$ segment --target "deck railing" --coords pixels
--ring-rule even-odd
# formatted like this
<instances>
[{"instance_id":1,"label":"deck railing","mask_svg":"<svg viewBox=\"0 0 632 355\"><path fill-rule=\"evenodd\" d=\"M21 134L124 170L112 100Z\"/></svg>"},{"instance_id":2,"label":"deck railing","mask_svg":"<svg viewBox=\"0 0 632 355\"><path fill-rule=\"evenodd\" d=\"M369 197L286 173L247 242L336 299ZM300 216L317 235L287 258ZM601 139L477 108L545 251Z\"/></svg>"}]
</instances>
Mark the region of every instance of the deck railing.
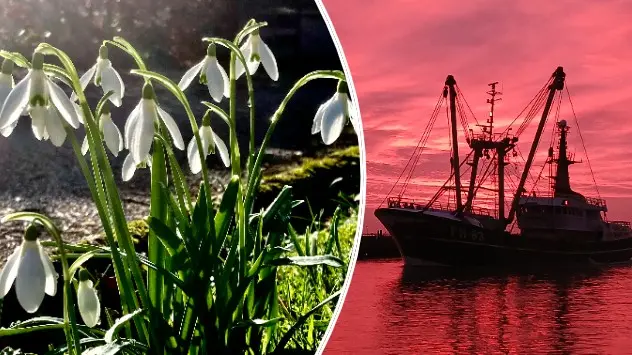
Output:
<instances>
[{"instance_id":1,"label":"deck railing","mask_svg":"<svg viewBox=\"0 0 632 355\"><path fill-rule=\"evenodd\" d=\"M389 208L397 208L417 210L422 210L426 209L427 203L421 203L417 202L413 199L404 198L398 197L390 197L387 199ZM470 207L470 213L477 215L486 216L495 216L494 211L489 209L478 207ZM430 206L432 209L437 210L453 212L455 210L454 206L450 205L443 205L440 203L436 202Z\"/></svg>"}]
</instances>

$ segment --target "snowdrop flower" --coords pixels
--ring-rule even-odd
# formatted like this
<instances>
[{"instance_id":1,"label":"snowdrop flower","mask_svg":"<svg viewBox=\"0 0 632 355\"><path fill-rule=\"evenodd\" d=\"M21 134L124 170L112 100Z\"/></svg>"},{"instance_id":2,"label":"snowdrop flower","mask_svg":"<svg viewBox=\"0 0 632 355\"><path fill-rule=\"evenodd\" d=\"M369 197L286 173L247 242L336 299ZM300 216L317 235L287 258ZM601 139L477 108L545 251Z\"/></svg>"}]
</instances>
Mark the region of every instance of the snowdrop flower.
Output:
<instances>
[{"instance_id":1,"label":"snowdrop flower","mask_svg":"<svg viewBox=\"0 0 632 355\"><path fill-rule=\"evenodd\" d=\"M340 135L348 119L350 120L355 129L355 117L350 114L354 111L351 108L351 102L348 95L348 88L346 82L339 81L336 93L327 101L320 106L315 115L312 127L312 134L316 134L320 131L324 144L329 145L336 141Z\"/></svg>"},{"instance_id":2,"label":"snowdrop flower","mask_svg":"<svg viewBox=\"0 0 632 355\"><path fill-rule=\"evenodd\" d=\"M259 30L254 30L248 37L244 43L240 48L246 60L249 72L252 76L257 70L261 62L267 74L273 81L277 81L279 76L276 59L270 48L260 39ZM246 72L240 60L236 60L236 78L238 78Z\"/></svg>"},{"instance_id":3,"label":"snowdrop flower","mask_svg":"<svg viewBox=\"0 0 632 355\"><path fill-rule=\"evenodd\" d=\"M101 135L103 141L105 141L106 145L115 157L117 157L119 152L123 150L124 146L123 138L121 132L112 120L109 105L105 104L104 103L99 121L100 136ZM82 154L86 154L89 149L87 133L83 141L82 148Z\"/></svg>"},{"instance_id":4,"label":"snowdrop flower","mask_svg":"<svg viewBox=\"0 0 632 355\"><path fill-rule=\"evenodd\" d=\"M155 129L155 125L159 123L159 119L163 121L173 139L175 147L184 151L184 142L179 129L174 119L156 103L153 87L147 82L143 88L141 101L139 103L130 114L125 125L125 147L129 150L134 163L137 165L149 159L151 146L154 138Z\"/></svg>"},{"instance_id":5,"label":"snowdrop flower","mask_svg":"<svg viewBox=\"0 0 632 355\"><path fill-rule=\"evenodd\" d=\"M4 59L2 64L2 68L0 74L0 107L5 101L14 86L14 82L12 74L14 65L14 63L8 59ZM8 137L12 132L17 125L17 120L15 123L0 131L3 136Z\"/></svg>"},{"instance_id":6,"label":"snowdrop flower","mask_svg":"<svg viewBox=\"0 0 632 355\"><path fill-rule=\"evenodd\" d=\"M52 296L56 294L58 276L50 259L42 247L37 239L39 234L38 230L34 225L30 225L26 230L22 244L11 254L6 263L0 272L0 298L4 298L11 288L14 282L18 301L24 310L29 313L33 313L37 311L41 304L45 294Z\"/></svg>"},{"instance_id":7,"label":"snowdrop flower","mask_svg":"<svg viewBox=\"0 0 632 355\"><path fill-rule=\"evenodd\" d=\"M125 158L123 163L122 172L122 177L123 181L127 181L131 180L134 175L137 168L141 168L150 167L151 169L151 157L149 157L144 161L139 164L135 163L131 153Z\"/></svg>"},{"instance_id":8,"label":"snowdrop flower","mask_svg":"<svg viewBox=\"0 0 632 355\"><path fill-rule=\"evenodd\" d=\"M102 88L104 93L113 92L109 99L115 106L120 107L122 103L122 99L124 95L125 91L124 83L119 74L113 67L111 62L108 58L108 50L106 46L102 45L99 50L99 56L95 64L85 73L81 76L80 81L81 87L85 90L90 80L93 80L94 85ZM70 100L75 101L76 97L74 93Z\"/></svg>"},{"instance_id":9,"label":"snowdrop flower","mask_svg":"<svg viewBox=\"0 0 632 355\"><path fill-rule=\"evenodd\" d=\"M86 325L91 328L95 326L99 323L101 310L99 298L92 282L88 271L82 268L79 272L79 284L77 290L77 296L78 306L81 317Z\"/></svg>"},{"instance_id":10,"label":"snowdrop flower","mask_svg":"<svg viewBox=\"0 0 632 355\"><path fill-rule=\"evenodd\" d=\"M9 93L0 112L0 130L7 132L17 121L26 108L32 120L32 126L35 137L39 140L50 138L53 143L65 141L65 128L60 117L74 128L78 128L80 123L73 104L60 87L47 77L43 70L43 54L35 52L33 56L32 67L27 74Z\"/></svg>"},{"instance_id":11,"label":"snowdrop flower","mask_svg":"<svg viewBox=\"0 0 632 355\"><path fill-rule=\"evenodd\" d=\"M222 161L226 167L230 167L230 156L226 145L216 133L211 129L210 122L210 110L203 116L202 125L199 130L199 133L202 145L203 154L205 157L211 153L215 153L215 146L219 150L219 154ZM193 174L198 174L202 169L202 162L199 155L199 148L196 142L195 136L194 135L187 147L187 153L190 169Z\"/></svg>"},{"instance_id":12,"label":"snowdrop flower","mask_svg":"<svg viewBox=\"0 0 632 355\"><path fill-rule=\"evenodd\" d=\"M196 75L200 74L199 80L201 84L206 84L211 96L216 102L220 102L223 96L228 97L230 96L229 89L229 80L225 71L217 61L215 44L210 44L207 49L207 53L203 60L198 63L186 72L183 76L178 85L180 89L184 91L188 87L195 77Z\"/></svg>"}]
</instances>

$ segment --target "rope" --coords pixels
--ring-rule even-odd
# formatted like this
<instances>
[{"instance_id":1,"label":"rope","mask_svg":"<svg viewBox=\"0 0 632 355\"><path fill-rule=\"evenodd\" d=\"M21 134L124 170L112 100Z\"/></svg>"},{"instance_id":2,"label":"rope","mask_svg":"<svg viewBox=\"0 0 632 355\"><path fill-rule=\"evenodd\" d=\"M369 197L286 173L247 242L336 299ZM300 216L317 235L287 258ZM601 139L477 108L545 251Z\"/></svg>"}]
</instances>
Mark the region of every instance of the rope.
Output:
<instances>
[{"instance_id":1,"label":"rope","mask_svg":"<svg viewBox=\"0 0 632 355\"><path fill-rule=\"evenodd\" d=\"M565 87L575 122L580 139L582 143L588 166L590 170L593 182L599 199L601 199L601 197L598 186L596 182L595 176L589 159L586 147L584 141L577 118L571 98L571 96L568 88L568 84L566 82Z\"/></svg>"},{"instance_id":2,"label":"rope","mask_svg":"<svg viewBox=\"0 0 632 355\"><path fill-rule=\"evenodd\" d=\"M434 120L432 118L435 117L435 121L438 112L441 106L443 100L443 96L441 93L439 99L436 104L431 117L431 120L429 121L412 154L403 170L401 172L398 178L377 208L381 207L388 198L399 183L402 177L407 170L411 163L411 162L416 156L418 151L424 142L423 138L430 133L434 124ZM423 150L421 147L420 155ZM401 197L401 193L399 196Z\"/></svg>"}]
</instances>

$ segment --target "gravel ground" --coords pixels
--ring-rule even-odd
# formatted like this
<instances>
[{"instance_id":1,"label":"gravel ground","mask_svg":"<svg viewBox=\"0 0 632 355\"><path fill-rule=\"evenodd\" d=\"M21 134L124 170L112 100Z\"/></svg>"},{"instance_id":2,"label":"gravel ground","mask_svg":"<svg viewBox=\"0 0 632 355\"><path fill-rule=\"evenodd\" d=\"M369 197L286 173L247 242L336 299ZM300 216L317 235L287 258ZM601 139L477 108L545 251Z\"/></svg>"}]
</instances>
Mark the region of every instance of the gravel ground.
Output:
<instances>
[{"instance_id":1,"label":"gravel ground","mask_svg":"<svg viewBox=\"0 0 632 355\"><path fill-rule=\"evenodd\" d=\"M38 142L31 133L29 119L23 118L13 134L8 138L0 137L0 217L13 212L28 210L40 212L52 218L61 230L66 241L75 242L84 237L100 232L101 224L97 211L69 143L60 148L56 148L49 142ZM129 182L121 182L120 177L120 166L126 152L117 158L110 156L128 220L143 218L148 214L149 204L149 169L138 169L133 179ZM0 223L0 265L3 265L7 257L21 241L25 224L18 222ZM221 192L229 178L229 170L211 167L210 174L215 193ZM274 158L275 166L286 163L293 158L293 154L280 150L273 150L269 152ZM188 174L189 186L198 186L200 177ZM185 173L189 170L185 162L180 163ZM215 158L211 157L208 162L212 165Z\"/></svg>"}]
</instances>

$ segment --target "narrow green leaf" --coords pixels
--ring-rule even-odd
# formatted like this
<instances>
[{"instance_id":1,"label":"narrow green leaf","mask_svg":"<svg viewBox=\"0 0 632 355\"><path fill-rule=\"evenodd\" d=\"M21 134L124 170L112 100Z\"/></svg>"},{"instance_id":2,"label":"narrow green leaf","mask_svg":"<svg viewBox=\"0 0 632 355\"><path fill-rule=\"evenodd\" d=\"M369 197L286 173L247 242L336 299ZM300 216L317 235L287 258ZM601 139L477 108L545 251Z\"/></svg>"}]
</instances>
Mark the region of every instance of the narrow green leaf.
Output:
<instances>
[{"instance_id":1,"label":"narrow green leaf","mask_svg":"<svg viewBox=\"0 0 632 355\"><path fill-rule=\"evenodd\" d=\"M136 316L142 313L144 311L140 308L136 310L123 316L116 320L114 324L106 333L104 338L107 343L113 343L115 339L114 338L118 332L120 328L130 321Z\"/></svg>"},{"instance_id":2,"label":"narrow green leaf","mask_svg":"<svg viewBox=\"0 0 632 355\"><path fill-rule=\"evenodd\" d=\"M69 275L71 279L75 276L74 275L79 268L92 257L99 253L100 252L96 250L92 250L83 254L76 259L70 267L69 270Z\"/></svg>"}]
</instances>

